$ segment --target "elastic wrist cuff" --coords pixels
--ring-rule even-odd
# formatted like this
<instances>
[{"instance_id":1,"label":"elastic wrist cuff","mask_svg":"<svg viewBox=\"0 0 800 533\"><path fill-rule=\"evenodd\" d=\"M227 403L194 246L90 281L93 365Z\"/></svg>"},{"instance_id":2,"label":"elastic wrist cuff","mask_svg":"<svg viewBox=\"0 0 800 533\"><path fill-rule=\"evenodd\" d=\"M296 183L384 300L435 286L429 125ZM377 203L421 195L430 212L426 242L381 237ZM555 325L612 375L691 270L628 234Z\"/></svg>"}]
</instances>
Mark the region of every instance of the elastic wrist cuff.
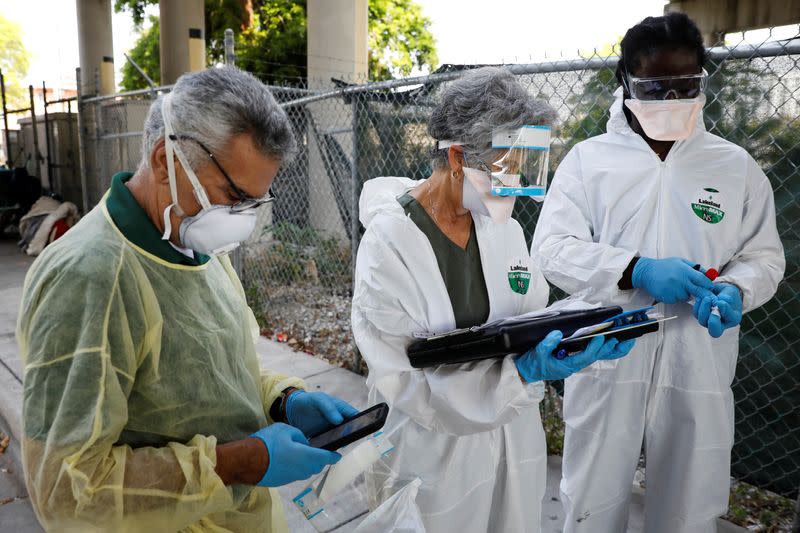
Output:
<instances>
[{"instance_id":1,"label":"elastic wrist cuff","mask_svg":"<svg viewBox=\"0 0 800 533\"><path fill-rule=\"evenodd\" d=\"M634 257L624 271L622 276L617 285L620 290L630 290L634 288L632 278L633 272L637 262L641 258L637 257Z\"/></svg>"}]
</instances>

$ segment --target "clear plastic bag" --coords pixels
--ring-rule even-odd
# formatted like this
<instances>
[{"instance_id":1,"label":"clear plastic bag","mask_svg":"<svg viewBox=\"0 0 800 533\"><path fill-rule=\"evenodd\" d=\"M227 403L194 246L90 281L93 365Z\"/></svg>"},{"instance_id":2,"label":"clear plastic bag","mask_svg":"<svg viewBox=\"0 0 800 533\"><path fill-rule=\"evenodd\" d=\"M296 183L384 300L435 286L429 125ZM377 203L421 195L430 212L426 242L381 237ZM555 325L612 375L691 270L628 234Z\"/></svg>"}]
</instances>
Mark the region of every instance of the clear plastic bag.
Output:
<instances>
[{"instance_id":1,"label":"clear plastic bag","mask_svg":"<svg viewBox=\"0 0 800 533\"><path fill-rule=\"evenodd\" d=\"M416 478L392 496L367 516L361 524L352 533L425 533L426 531L419 508L415 501L421 482L420 478Z\"/></svg>"},{"instance_id":2,"label":"clear plastic bag","mask_svg":"<svg viewBox=\"0 0 800 533\"><path fill-rule=\"evenodd\" d=\"M394 449L391 443L380 431L362 441L350 451L346 453L338 463L329 467L311 481L291 502L301 511L311 525L320 533L327 533L353 521L367 513L368 505L364 480L364 473L368 467L390 453Z\"/></svg>"}]
</instances>

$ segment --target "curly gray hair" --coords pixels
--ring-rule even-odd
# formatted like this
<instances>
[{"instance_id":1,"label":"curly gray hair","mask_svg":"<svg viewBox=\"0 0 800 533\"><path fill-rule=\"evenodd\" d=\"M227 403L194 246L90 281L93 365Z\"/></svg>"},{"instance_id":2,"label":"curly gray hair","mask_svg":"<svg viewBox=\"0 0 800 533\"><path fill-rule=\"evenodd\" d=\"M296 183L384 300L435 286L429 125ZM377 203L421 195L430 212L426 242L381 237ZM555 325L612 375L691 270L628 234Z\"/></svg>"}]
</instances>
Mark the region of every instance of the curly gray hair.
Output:
<instances>
[{"instance_id":1,"label":"curly gray hair","mask_svg":"<svg viewBox=\"0 0 800 533\"><path fill-rule=\"evenodd\" d=\"M257 148L265 155L277 158L282 161L290 159L297 148L290 123L284 110L280 108L267 87L251 74L230 66L225 66L182 75L177 81L170 95L171 113L171 124L176 134L188 136L198 140L214 153L220 153L233 136L244 133L251 135ZM140 168L149 168L151 152L158 140L164 137L164 127L161 96L150 106L144 127ZM208 158L195 143L183 143L182 148L192 166L204 163Z\"/></svg>"},{"instance_id":2,"label":"curly gray hair","mask_svg":"<svg viewBox=\"0 0 800 533\"><path fill-rule=\"evenodd\" d=\"M469 154L480 154L490 148L493 130L518 128L524 125L551 125L556 117L556 112L547 102L533 97L508 70L495 67L484 67L468 71L460 78L450 84L444 89L440 102L434 109L428 121L428 132L437 141L448 140L457 142ZM448 168L448 149L438 149L438 144L431 152L433 169L438 170Z\"/></svg>"}]
</instances>

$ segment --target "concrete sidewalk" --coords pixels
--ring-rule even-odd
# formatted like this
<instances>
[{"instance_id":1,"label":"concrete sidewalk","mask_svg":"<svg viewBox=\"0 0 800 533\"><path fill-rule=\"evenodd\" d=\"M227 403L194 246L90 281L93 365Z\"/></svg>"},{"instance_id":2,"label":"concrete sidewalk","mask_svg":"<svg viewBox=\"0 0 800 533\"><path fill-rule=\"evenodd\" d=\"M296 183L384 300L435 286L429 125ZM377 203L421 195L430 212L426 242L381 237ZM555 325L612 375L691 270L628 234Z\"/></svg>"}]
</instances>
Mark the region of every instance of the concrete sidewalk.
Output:
<instances>
[{"instance_id":1,"label":"concrete sidewalk","mask_svg":"<svg viewBox=\"0 0 800 533\"><path fill-rule=\"evenodd\" d=\"M19 252L10 241L0 241L0 432L11 436L10 447L0 458L0 523L4 526L2 530L18 533L41 532L31 507L24 484L20 459L22 369L19 359L14 333L25 273L33 260ZM303 378L309 390L322 390L342 398L359 408L367 407L367 391L363 377L303 353L296 352L283 345L262 338L256 346L261 365L291 375ZM542 511L542 533L561 533L564 517L558 488L561 472L561 458L553 457L548 459L547 489ZM314 529L290 501L307 485L305 480L285 486L280 489L291 531L314 533ZM641 492L634 491L628 533L643 531L643 498ZM350 512L352 519L334 531L340 533L351 531L362 521L367 509L354 504ZM736 532L745 530L721 521L720 532Z\"/></svg>"}]
</instances>

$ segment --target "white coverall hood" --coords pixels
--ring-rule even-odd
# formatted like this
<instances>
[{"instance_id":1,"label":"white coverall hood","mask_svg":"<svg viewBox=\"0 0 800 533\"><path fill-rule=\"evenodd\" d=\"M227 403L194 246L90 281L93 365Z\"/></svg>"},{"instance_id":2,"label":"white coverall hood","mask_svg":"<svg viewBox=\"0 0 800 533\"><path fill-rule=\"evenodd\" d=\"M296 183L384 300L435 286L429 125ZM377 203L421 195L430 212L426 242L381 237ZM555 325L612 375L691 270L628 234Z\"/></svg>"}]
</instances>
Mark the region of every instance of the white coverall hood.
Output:
<instances>
[{"instance_id":1,"label":"white coverall hood","mask_svg":"<svg viewBox=\"0 0 800 533\"><path fill-rule=\"evenodd\" d=\"M550 282L570 294L589 289L591 301L633 307L650 305L654 298L641 290L620 290L617 284L633 257L680 257L720 271L719 283L734 283L742 290L745 313L772 298L785 270L784 251L777 232L772 186L756 162L741 148L705 131L701 123L687 140L677 141L663 161L625 121L620 90L612 107L606 133L576 144L559 165L539 218L532 245L532 256ZM692 533L716 531L715 518L727 510L734 415L731 386L737 361L739 327L728 330L716 340L693 318L691 305L658 305L667 316L678 316L656 333L640 338L628 357L592 366L566 379L564 409L566 431L561 489L567 516L564 532L625 531L632 481L644 439L647 478L645 531L656 533Z\"/></svg>"},{"instance_id":2,"label":"white coverall hood","mask_svg":"<svg viewBox=\"0 0 800 533\"><path fill-rule=\"evenodd\" d=\"M352 317L355 340L369 367L370 402L385 401L392 407L384 430L397 449L373 467L366 479L373 509L418 476L422 481L417 500L428 531L457 531L461 533L484 533L488 531L538 531L546 468L546 449L538 405L543 393L543 383L523 384L511 357L417 370L411 367L405 351L417 332L442 333L455 329L454 312L430 242L396 200L423 181L383 176L366 182L360 200L360 217L367 229L358 250ZM545 307L549 289L540 272L531 263L522 229L514 219L503 225L494 224L488 217L472 214L490 305L489 321ZM531 272L530 287L524 295L512 290L509 275L521 270Z\"/></svg>"},{"instance_id":3,"label":"white coverall hood","mask_svg":"<svg viewBox=\"0 0 800 533\"><path fill-rule=\"evenodd\" d=\"M365 181L359 201L359 220L366 229L378 213L384 212L404 216L404 211L397 199L405 193L423 182L401 177L380 177Z\"/></svg>"}]
</instances>

